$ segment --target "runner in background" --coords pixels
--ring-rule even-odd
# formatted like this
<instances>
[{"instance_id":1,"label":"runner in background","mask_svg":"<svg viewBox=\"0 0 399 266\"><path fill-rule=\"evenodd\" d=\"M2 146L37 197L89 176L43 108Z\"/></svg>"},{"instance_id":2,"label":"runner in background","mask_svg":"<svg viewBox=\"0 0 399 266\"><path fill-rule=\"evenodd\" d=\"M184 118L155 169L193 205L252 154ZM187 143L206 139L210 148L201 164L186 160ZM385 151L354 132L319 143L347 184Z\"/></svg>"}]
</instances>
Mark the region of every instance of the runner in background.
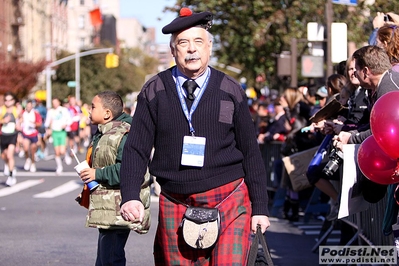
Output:
<instances>
[{"instance_id":1,"label":"runner in background","mask_svg":"<svg viewBox=\"0 0 399 266\"><path fill-rule=\"evenodd\" d=\"M17 182L16 178L15 155L15 151L17 142L18 134L18 115L17 100L14 94L7 92L4 96L4 104L1 108L0 120L1 128L0 142L1 152L1 156L4 162L4 174L7 178L5 184L8 186L14 186Z\"/></svg>"},{"instance_id":2,"label":"runner in background","mask_svg":"<svg viewBox=\"0 0 399 266\"><path fill-rule=\"evenodd\" d=\"M68 109L62 106L60 100L55 97L52 101L53 108L48 111L46 119L45 126L48 131L47 134L51 136L53 140L53 144L55 153L55 159L57 168L56 169L56 174L60 174L63 170L62 160L62 156L65 156L66 150L67 135L65 129L69 125L71 124L71 118Z\"/></svg>"},{"instance_id":3,"label":"runner in background","mask_svg":"<svg viewBox=\"0 0 399 266\"><path fill-rule=\"evenodd\" d=\"M37 159L44 159L48 154L46 142L47 141L46 130L44 124L45 123L41 123L43 124L38 128L39 135L38 133L38 148L36 154ZM39 113L41 117L43 122L46 120L47 113L47 109L44 105L42 101L38 99L34 100L36 101L35 110Z\"/></svg>"},{"instance_id":4,"label":"runner in background","mask_svg":"<svg viewBox=\"0 0 399 266\"><path fill-rule=\"evenodd\" d=\"M26 160L24 166L24 170L32 172L36 172L35 155L37 150L38 136L39 135L38 128L42 126L42 119L38 111L33 108L33 101L29 99L26 103L25 109L22 114L20 122L22 130L22 135L23 139L22 142L24 154Z\"/></svg>"},{"instance_id":5,"label":"runner in background","mask_svg":"<svg viewBox=\"0 0 399 266\"><path fill-rule=\"evenodd\" d=\"M77 104L76 99L73 95L68 97L68 102L67 107L71 117L71 123L67 126L66 130L67 134L67 149L65 156L65 163L69 166L72 162L72 158L73 156L71 152L72 148L76 155L80 149L80 148L79 125L81 117L81 112L80 108Z\"/></svg>"}]
</instances>

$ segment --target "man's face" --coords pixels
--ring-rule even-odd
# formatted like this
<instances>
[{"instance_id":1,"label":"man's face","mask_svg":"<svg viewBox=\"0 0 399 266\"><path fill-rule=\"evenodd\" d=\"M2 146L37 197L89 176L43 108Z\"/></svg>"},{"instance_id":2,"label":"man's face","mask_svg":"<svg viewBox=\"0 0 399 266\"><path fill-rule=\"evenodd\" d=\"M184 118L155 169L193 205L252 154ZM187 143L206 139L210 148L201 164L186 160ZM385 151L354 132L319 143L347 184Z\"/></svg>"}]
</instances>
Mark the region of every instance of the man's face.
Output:
<instances>
[{"instance_id":1,"label":"man's face","mask_svg":"<svg viewBox=\"0 0 399 266\"><path fill-rule=\"evenodd\" d=\"M55 109L60 106L60 103L58 99L53 99L52 102L53 108L55 108Z\"/></svg>"},{"instance_id":2,"label":"man's face","mask_svg":"<svg viewBox=\"0 0 399 266\"><path fill-rule=\"evenodd\" d=\"M15 104L15 100L11 95L7 95L4 100L5 106L8 107L13 106Z\"/></svg>"},{"instance_id":3,"label":"man's face","mask_svg":"<svg viewBox=\"0 0 399 266\"><path fill-rule=\"evenodd\" d=\"M172 54L175 58L176 64L179 69L182 73L188 77L192 78L196 78L203 73L207 68L211 53L212 47L212 43L208 36L208 32L204 29L199 27L193 27L178 33L175 39L175 48L172 47Z\"/></svg>"},{"instance_id":4,"label":"man's face","mask_svg":"<svg viewBox=\"0 0 399 266\"><path fill-rule=\"evenodd\" d=\"M25 107L25 109L28 113L29 112L33 109L33 105L32 102L28 102Z\"/></svg>"},{"instance_id":5,"label":"man's face","mask_svg":"<svg viewBox=\"0 0 399 266\"><path fill-rule=\"evenodd\" d=\"M367 89L370 87L369 79L367 77L366 72L365 74L366 70L365 68L361 68L357 63L355 63L355 72L354 74L357 78L361 86ZM354 61L356 62L356 60Z\"/></svg>"}]
</instances>

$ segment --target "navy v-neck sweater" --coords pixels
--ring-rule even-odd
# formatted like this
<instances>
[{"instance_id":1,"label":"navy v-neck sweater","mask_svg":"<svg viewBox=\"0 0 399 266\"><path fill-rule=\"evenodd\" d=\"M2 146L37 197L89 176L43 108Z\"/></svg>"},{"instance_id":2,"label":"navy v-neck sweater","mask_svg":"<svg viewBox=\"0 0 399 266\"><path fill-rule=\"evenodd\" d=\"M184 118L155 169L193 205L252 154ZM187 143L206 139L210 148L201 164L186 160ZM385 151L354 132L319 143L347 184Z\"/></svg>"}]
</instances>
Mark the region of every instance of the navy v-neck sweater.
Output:
<instances>
[{"instance_id":1,"label":"navy v-neck sweater","mask_svg":"<svg viewBox=\"0 0 399 266\"><path fill-rule=\"evenodd\" d=\"M138 97L136 109L133 118L131 129L124 147L123 158L121 168L121 178L122 204L130 200L139 200L139 192L148 163L150 173L156 177L163 190L180 194L192 194L206 191L228 183L243 177L248 187L252 206L252 215L268 215L268 202L265 166L257 143L255 129L250 115L245 92L235 80L221 72L212 68L208 84L192 117L192 123L196 136L206 137L204 167L189 167L180 165L184 136L190 135L189 124L182 110L172 73L172 67L151 78L144 86ZM150 164L149 160L153 146L155 150Z\"/></svg>"}]
</instances>

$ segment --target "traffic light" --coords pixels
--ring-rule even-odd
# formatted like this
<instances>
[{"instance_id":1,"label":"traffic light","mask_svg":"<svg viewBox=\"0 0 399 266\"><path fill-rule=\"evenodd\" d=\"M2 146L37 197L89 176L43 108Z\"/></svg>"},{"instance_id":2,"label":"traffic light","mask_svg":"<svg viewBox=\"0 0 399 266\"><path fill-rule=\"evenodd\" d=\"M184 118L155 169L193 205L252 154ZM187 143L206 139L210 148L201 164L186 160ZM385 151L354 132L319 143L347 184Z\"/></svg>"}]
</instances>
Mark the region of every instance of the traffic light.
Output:
<instances>
[{"instance_id":1,"label":"traffic light","mask_svg":"<svg viewBox=\"0 0 399 266\"><path fill-rule=\"evenodd\" d=\"M119 56L115 54L111 53L110 53L106 55L106 60L105 64L106 68L115 68L119 66Z\"/></svg>"}]
</instances>

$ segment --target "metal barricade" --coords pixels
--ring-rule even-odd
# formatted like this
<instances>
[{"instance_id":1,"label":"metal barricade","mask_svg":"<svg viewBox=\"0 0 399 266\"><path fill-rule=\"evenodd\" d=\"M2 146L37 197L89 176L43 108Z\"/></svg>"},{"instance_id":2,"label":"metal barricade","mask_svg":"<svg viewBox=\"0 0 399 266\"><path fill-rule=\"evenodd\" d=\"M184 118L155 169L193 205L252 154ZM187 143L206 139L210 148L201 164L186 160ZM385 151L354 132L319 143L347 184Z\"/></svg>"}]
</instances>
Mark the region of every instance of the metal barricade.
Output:
<instances>
[{"instance_id":1,"label":"metal barricade","mask_svg":"<svg viewBox=\"0 0 399 266\"><path fill-rule=\"evenodd\" d=\"M348 217L348 220L357 226L358 233L366 238L374 245L394 245L393 234L386 236L383 234L382 229L383 222L386 205L387 199L387 195L383 199L376 203L370 204L370 206L367 210L363 211L358 214L355 214ZM367 241L362 241L361 240L362 244L367 244Z\"/></svg>"},{"instance_id":2,"label":"metal barricade","mask_svg":"<svg viewBox=\"0 0 399 266\"><path fill-rule=\"evenodd\" d=\"M273 141L273 142L262 144L259 145L262 155L266 170L267 174L266 179L268 190L274 191L278 188L277 187L279 184L276 180L275 174L273 170L274 168L274 162L279 159L281 159L281 146L283 142L281 142Z\"/></svg>"},{"instance_id":3,"label":"metal barricade","mask_svg":"<svg viewBox=\"0 0 399 266\"><path fill-rule=\"evenodd\" d=\"M387 200L387 193L385 197L376 203L371 203L367 209L351 215L340 220L353 228L356 233L347 244L346 242L345 245L359 245L382 246L390 246L394 245L394 239L393 234L385 236L383 232L383 222ZM313 248L312 251L315 252L319 245L323 242L319 241ZM323 237L327 239L331 232L327 231ZM340 182L336 182L335 186L339 191Z\"/></svg>"}]
</instances>

